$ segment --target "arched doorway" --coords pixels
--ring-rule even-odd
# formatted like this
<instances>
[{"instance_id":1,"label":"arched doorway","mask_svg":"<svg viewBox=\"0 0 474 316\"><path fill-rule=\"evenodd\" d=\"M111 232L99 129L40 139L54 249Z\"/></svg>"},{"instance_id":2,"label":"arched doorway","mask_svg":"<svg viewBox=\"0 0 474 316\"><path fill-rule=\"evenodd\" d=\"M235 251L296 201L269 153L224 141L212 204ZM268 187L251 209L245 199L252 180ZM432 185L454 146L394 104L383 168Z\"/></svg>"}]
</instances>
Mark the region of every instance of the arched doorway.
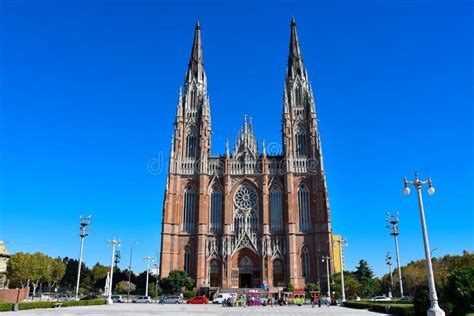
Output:
<instances>
[{"instance_id":1,"label":"arched doorway","mask_svg":"<svg viewBox=\"0 0 474 316\"><path fill-rule=\"evenodd\" d=\"M220 269L219 264L217 260L213 260L210 262L209 269L209 278L210 286L212 287L216 287L220 286Z\"/></svg>"},{"instance_id":2,"label":"arched doorway","mask_svg":"<svg viewBox=\"0 0 474 316\"><path fill-rule=\"evenodd\" d=\"M273 272L273 286L277 287L286 285L284 283L284 272L283 263L281 259L275 259L273 262L273 268L272 266Z\"/></svg>"},{"instance_id":3,"label":"arched doorway","mask_svg":"<svg viewBox=\"0 0 474 316\"><path fill-rule=\"evenodd\" d=\"M251 259L247 256L243 256L239 261L239 288L249 288L253 287L253 263Z\"/></svg>"}]
</instances>

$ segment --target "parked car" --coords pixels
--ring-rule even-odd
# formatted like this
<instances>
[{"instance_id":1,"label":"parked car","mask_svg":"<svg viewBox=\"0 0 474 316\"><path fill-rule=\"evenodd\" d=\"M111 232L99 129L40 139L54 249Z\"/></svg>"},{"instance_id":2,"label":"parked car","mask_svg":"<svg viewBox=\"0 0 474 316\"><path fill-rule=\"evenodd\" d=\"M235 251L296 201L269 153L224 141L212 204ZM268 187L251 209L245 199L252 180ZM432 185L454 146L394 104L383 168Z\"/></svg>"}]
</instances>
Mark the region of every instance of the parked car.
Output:
<instances>
[{"instance_id":1,"label":"parked car","mask_svg":"<svg viewBox=\"0 0 474 316\"><path fill-rule=\"evenodd\" d=\"M74 299L74 297L69 294L62 294L58 296L58 300L61 301L73 301Z\"/></svg>"},{"instance_id":2,"label":"parked car","mask_svg":"<svg viewBox=\"0 0 474 316\"><path fill-rule=\"evenodd\" d=\"M123 303L125 302L122 295L113 295L111 298L114 303Z\"/></svg>"},{"instance_id":3,"label":"parked car","mask_svg":"<svg viewBox=\"0 0 474 316\"><path fill-rule=\"evenodd\" d=\"M98 296L94 294L89 294L91 295L88 295L80 299L81 301L86 300L95 300L100 298Z\"/></svg>"},{"instance_id":4,"label":"parked car","mask_svg":"<svg viewBox=\"0 0 474 316\"><path fill-rule=\"evenodd\" d=\"M184 302L182 298L178 296L166 296L168 297L163 297L160 301L160 303L171 304L180 304Z\"/></svg>"},{"instance_id":5,"label":"parked car","mask_svg":"<svg viewBox=\"0 0 474 316\"><path fill-rule=\"evenodd\" d=\"M140 296L136 298L131 302L136 303L151 303L152 301L150 296Z\"/></svg>"},{"instance_id":6,"label":"parked car","mask_svg":"<svg viewBox=\"0 0 474 316\"><path fill-rule=\"evenodd\" d=\"M411 296L404 296L400 298L399 301L402 301L409 302L413 301L413 297Z\"/></svg>"},{"instance_id":7,"label":"parked car","mask_svg":"<svg viewBox=\"0 0 474 316\"><path fill-rule=\"evenodd\" d=\"M197 296L195 297L187 300L188 305L189 304L208 304L208 298L204 296Z\"/></svg>"},{"instance_id":8,"label":"parked car","mask_svg":"<svg viewBox=\"0 0 474 316\"><path fill-rule=\"evenodd\" d=\"M385 296L374 296L376 297L373 297L369 300L372 301L391 301L391 299Z\"/></svg>"},{"instance_id":9,"label":"parked car","mask_svg":"<svg viewBox=\"0 0 474 316\"><path fill-rule=\"evenodd\" d=\"M228 299L229 298L236 298L237 296L237 294L235 293L221 293L216 295L215 295L213 300L212 302L216 304L222 304L224 300Z\"/></svg>"}]
</instances>

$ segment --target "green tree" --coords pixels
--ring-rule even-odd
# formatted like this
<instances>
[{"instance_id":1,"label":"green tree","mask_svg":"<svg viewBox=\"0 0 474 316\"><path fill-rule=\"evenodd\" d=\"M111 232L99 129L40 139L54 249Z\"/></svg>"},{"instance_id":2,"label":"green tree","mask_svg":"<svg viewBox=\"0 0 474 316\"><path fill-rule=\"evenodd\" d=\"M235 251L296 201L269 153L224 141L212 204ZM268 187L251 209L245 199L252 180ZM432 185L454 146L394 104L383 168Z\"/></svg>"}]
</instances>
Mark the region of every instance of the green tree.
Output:
<instances>
[{"instance_id":1,"label":"green tree","mask_svg":"<svg viewBox=\"0 0 474 316\"><path fill-rule=\"evenodd\" d=\"M50 289L58 284L64 275L66 267L61 258L60 257L54 258L56 259L50 258L48 257L49 260L48 269L46 276L46 280L45 280L48 284L49 289Z\"/></svg>"},{"instance_id":2,"label":"green tree","mask_svg":"<svg viewBox=\"0 0 474 316\"><path fill-rule=\"evenodd\" d=\"M448 274L446 283L442 292L444 292L444 295L451 304L455 315L463 315L468 313L470 309L470 304L474 303L474 266L470 265L471 266L464 266L456 268L455 270Z\"/></svg>"},{"instance_id":3,"label":"green tree","mask_svg":"<svg viewBox=\"0 0 474 316\"><path fill-rule=\"evenodd\" d=\"M174 270L169 273L167 278L162 279L161 286L163 290L169 293L172 292L176 293L182 290L182 288L190 289L194 288L195 280L188 276L186 272L179 270Z\"/></svg>"},{"instance_id":4,"label":"green tree","mask_svg":"<svg viewBox=\"0 0 474 316\"><path fill-rule=\"evenodd\" d=\"M352 297L359 296L360 289L360 285L358 280L354 273L349 271L344 271L344 284L346 297ZM333 277L334 284L330 288L335 291L337 297L341 297L342 296L341 291L341 275L340 273L336 273Z\"/></svg>"},{"instance_id":5,"label":"green tree","mask_svg":"<svg viewBox=\"0 0 474 316\"><path fill-rule=\"evenodd\" d=\"M308 283L307 285L306 283L305 290L308 291L315 291L319 290L319 285L316 283Z\"/></svg>"},{"instance_id":6,"label":"green tree","mask_svg":"<svg viewBox=\"0 0 474 316\"><path fill-rule=\"evenodd\" d=\"M115 291L120 294L123 294L128 293L129 284L128 281L123 280L123 281L118 282L115 287ZM130 282L130 292L132 292L136 290L136 286L134 283Z\"/></svg>"},{"instance_id":7,"label":"green tree","mask_svg":"<svg viewBox=\"0 0 474 316\"><path fill-rule=\"evenodd\" d=\"M20 252L11 256L7 263L7 276L10 281L10 285L14 287L20 286L23 287L28 287L30 282L33 277L31 268L32 260L31 254L27 253Z\"/></svg>"},{"instance_id":8,"label":"green tree","mask_svg":"<svg viewBox=\"0 0 474 316\"><path fill-rule=\"evenodd\" d=\"M359 295L366 298L372 296L376 293L377 289L377 285L374 279L374 275L372 270L366 260L359 260L359 264L354 273L354 275L357 279L360 285L359 291Z\"/></svg>"}]
</instances>

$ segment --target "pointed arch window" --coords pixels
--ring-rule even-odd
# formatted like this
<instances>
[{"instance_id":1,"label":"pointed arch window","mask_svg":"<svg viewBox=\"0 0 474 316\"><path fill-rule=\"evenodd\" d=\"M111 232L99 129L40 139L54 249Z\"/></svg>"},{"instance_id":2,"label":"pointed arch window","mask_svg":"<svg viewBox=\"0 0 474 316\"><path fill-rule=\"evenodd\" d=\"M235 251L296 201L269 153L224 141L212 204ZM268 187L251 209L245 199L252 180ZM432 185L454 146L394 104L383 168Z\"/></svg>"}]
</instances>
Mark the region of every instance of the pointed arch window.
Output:
<instances>
[{"instance_id":1,"label":"pointed arch window","mask_svg":"<svg viewBox=\"0 0 474 316\"><path fill-rule=\"evenodd\" d=\"M192 233L194 232L195 222L195 194L193 188L190 186L188 186L185 191L184 194L184 198L183 219L182 230L183 232Z\"/></svg>"},{"instance_id":2,"label":"pointed arch window","mask_svg":"<svg viewBox=\"0 0 474 316\"><path fill-rule=\"evenodd\" d=\"M298 207L299 213L298 211L299 219L299 230L303 232L307 232L311 230L310 212L309 195L308 189L302 183L299 187L298 194Z\"/></svg>"},{"instance_id":3,"label":"pointed arch window","mask_svg":"<svg viewBox=\"0 0 474 316\"><path fill-rule=\"evenodd\" d=\"M295 102L296 108L303 108L303 94L302 87L299 85L298 85L295 90Z\"/></svg>"},{"instance_id":4,"label":"pointed arch window","mask_svg":"<svg viewBox=\"0 0 474 316\"><path fill-rule=\"evenodd\" d=\"M210 211L211 211L210 218L210 225L209 227L211 232L216 234L221 232L222 224L222 193L219 187L218 186L214 186L211 192L211 201L210 206L211 204Z\"/></svg>"},{"instance_id":5,"label":"pointed arch window","mask_svg":"<svg viewBox=\"0 0 474 316\"><path fill-rule=\"evenodd\" d=\"M192 131L188 131L186 138L186 157L191 158L196 158L197 144L197 139L196 134Z\"/></svg>"},{"instance_id":6,"label":"pointed arch window","mask_svg":"<svg viewBox=\"0 0 474 316\"><path fill-rule=\"evenodd\" d=\"M190 276L191 268L190 250L187 248L186 247L184 254L184 271L188 274L186 275Z\"/></svg>"},{"instance_id":7,"label":"pointed arch window","mask_svg":"<svg viewBox=\"0 0 474 316\"><path fill-rule=\"evenodd\" d=\"M283 230L283 222L282 199L282 194L280 188L275 184L270 191L270 211L271 227L272 233L281 233Z\"/></svg>"},{"instance_id":8,"label":"pointed arch window","mask_svg":"<svg viewBox=\"0 0 474 316\"><path fill-rule=\"evenodd\" d=\"M302 128L298 127L296 133L295 132L296 148L296 156L298 157L302 157L307 155L307 149L306 135L305 131Z\"/></svg>"},{"instance_id":9,"label":"pointed arch window","mask_svg":"<svg viewBox=\"0 0 474 316\"><path fill-rule=\"evenodd\" d=\"M310 276L311 271L310 266L310 254L307 248L304 248L302 252L301 260L302 266L302 277L307 278L311 277Z\"/></svg>"}]
</instances>

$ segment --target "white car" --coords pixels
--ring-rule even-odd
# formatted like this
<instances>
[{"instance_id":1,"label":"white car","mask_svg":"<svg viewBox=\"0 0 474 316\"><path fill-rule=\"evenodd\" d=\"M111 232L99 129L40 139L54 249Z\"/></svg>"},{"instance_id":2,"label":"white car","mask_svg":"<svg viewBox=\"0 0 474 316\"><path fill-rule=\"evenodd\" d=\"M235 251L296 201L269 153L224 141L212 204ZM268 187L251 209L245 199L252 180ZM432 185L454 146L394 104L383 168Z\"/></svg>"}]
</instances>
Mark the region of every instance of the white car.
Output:
<instances>
[{"instance_id":1,"label":"white car","mask_svg":"<svg viewBox=\"0 0 474 316\"><path fill-rule=\"evenodd\" d=\"M388 297L384 296L377 296L373 297L369 300L372 301L390 301L392 300Z\"/></svg>"},{"instance_id":2,"label":"white car","mask_svg":"<svg viewBox=\"0 0 474 316\"><path fill-rule=\"evenodd\" d=\"M214 296L213 303L223 304L222 303L223 301L229 298L236 298L237 296L237 294L235 293L219 293L221 294L217 294Z\"/></svg>"},{"instance_id":3,"label":"white car","mask_svg":"<svg viewBox=\"0 0 474 316\"><path fill-rule=\"evenodd\" d=\"M75 300L74 297L68 294L61 294L63 295L59 295L58 298L59 301L71 301Z\"/></svg>"},{"instance_id":4,"label":"white car","mask_svg":"<svg viewBox=\"0 0 474 316\"><path fill-rule=\"evenodd\" d=\"M131 302L136 303L151 303L152 301L150 296L140 296L136 298Z\"/></svg>"}]
</instances>

